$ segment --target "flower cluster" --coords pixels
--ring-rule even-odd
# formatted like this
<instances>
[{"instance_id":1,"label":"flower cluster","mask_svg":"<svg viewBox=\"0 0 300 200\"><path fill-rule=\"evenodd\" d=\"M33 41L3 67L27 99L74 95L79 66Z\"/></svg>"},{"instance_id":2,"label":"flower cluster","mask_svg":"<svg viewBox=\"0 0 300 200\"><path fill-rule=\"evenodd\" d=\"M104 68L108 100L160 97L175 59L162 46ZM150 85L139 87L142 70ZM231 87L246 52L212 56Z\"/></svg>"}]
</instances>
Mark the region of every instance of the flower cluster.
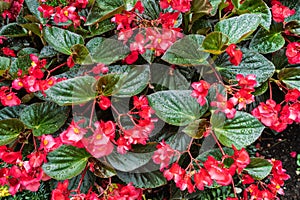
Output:
<instances>
[{"instance_id":1,"label":"flower cluster","mask_svg":"<svg viewBox=\"0 0 300 200\"><path fill-rule=\"evenodd\" d=\"M268 161L272 164L272 169L271 174L266 178L269 180L267 184L261 182L255 183L254 182L254 181L250 176L246 174L243 178L243 184L246 185L250 184L244 191L243 195L245 200L248 199L248 195L250 195L250 199L252 200L257 199L278 199L277 194L283 195L284 193L282 186L284 186L284 181L289 180L290 176L284 172L286 172L286 170L282 168L282 162L278 160L272 159Z\"/></svg>"},{"instance_id":2,"label":"flower cluster","mask_svg":"<svg viewBox=\"0 0 300 200\"><path fill-rule=\"evenodd\" d=\"M71 1L70 0L69 5L63 7L59 6L55 7L46 4L42 4L38 7L38 11L42 13L44 18L50 19L51 17L56 24L60 24L61 23L65 25L67 22L68 26L72 24L73 24L75 29L79 26L80 26L81 20L82 20L86 21L84 17L79 15L78 12L82 9L86 8L87 4L88 4L88 0L76 0L75 2ZM69 25L68 22L72 22Z\"/></svg>"},{"instance_id":3,"label":"flower cluster","mask_svg":"<svg viewBox=\"0 0 300 200\"><path fill-rule=\"evenodd\" d=\"M4 19L8 18L11 21L15 21L19 13L20 12L24 2L24 0L14 0L12 1L8 0L4 0L3 4L7 3L11 5L10 6L9 9L7 9L2 12L2 18Z\"/></svg>"},{"instance_id":4,"label":"flower cluster","mask_svg":"<svg viewBox=\"0 0 300 200\"><path fill-rule=\"evenodd\" d=\"M142 189L138 188L136 188L130 183L127 185L116 184L112 185L112 189L107 193L105 197L99 199L102 200L112 200L129 199L140 200L144 199L142 197L143 192Z\"/></svg>"},{"instance_id":5,"label":"flower cluster","mask_svg":"<svg viewBox=\"0 0 300 200\"><path fill-rule=\"evenodd\" d=\"M160 0L160 5L162 9L166 9L170 6L173 8L171 9L177 10L184 13L189 11L190 9L190 5L191 7L190 2L193 0Z\"/></svg>"},{"instance_id":6,"label":"flower cluster","mask_svg":"<svg viewBox=\"0 0 300 200\"><path fill-rule=\"evenodd\" d=\"M242 74L237 74L235 79L239 82L235 85L232 85L228 87L229 91L232 95L232 96L227 102L227 99L221 94L217 94L216 101L211 101L211 106L216 107L219 109L216 111L220 111L225 114L227 118L234 118L236 111L235 107L237 104L239 110L245 109L247 104L254 102L254 95L250 93L255 92L255 87L257 83L256 80L256 76L251 74L244 77ZM239 88L234 88L236 86Z\"/></svg>"},{"instance_id":7,"label":"flower cluster","mask_svg":"<svg viewBox=\"0 0 300 200\"><path fill-rule=\"evenodd\" d=\"M117 30L120 30L118 39L124 41L126 44L129 40L129 44L131 52L124 60L127 64L132 64L138 59L138 55L146 53L147 50L153 52L155 56L159 56L163 54L177 39L183 36L179 29L174 27L179 16L180 12L168 13L160 13L159 18L151 20L141 18L141 17L136 11L137 9L141 15L144 11L144 7L139 0L131 11L125 11L121 14L117 14L112 18L112 22L117 23Z\"/></svg>"},{"instance_id":8,"label":"flower cluster","mask_svg":"<svg viewBox=\"0 0 300 200\"><path fill-rule=\"evenodd\" d=\"M40 91L43 92L58 82L64 80L64 78L58 78L60 79L53 77L47 78L44 80L42 80L44 76L44 73L42 69L44 69L46 64L47 64L45 59L39 60L39 59L36 55L32 54L30 54L30 58L32 61L31 65L28 69L28 74L23 74L22 70L19 70L18 73L19 78L15 79L12 83L12 88L18 90L22 89L23 88L29 93Z\"/></svg>"},{"instance_id":9,"label":"flower cluster","mask_svg":"<svg viewBox=\"0 0 300 200\"><path fill-rule=\"evenodd\" d=\"M148 99L144 96L139 96L141 97L134 96L133 99L134 109L136 109L136 112L131 112L127 113L129 117L134 125L133 127L128 129L124 129L121 124L122 123L118 123L119 128L120 126L119 136L118 140L116 142L118 147L117 148L118 152L122 154L126 153L127 151L131 149L133 144L140 144L145 145L148 138L154 128L154 123L157 119L152 119L151 116L154 112L154 110L149 106ZM137 115L136 119L135 117L134 119L133 115Z\"/></svg>"},{"instance_id":10,"label":"flower cluster","mask_svg":"<svg viewBox=\"0 0 300 200\"><path fill-rule=\"evenodd\" d=\"M285 105L280 104L276 104L275 100L270 99L265 102L267 103L261 102L259 106L254 109L253 108L252 115L254 116L260 120L264 125L278 132L285 130L288 124L291 124L295 122L298 123L300 122L300 113L299 115L300 107L300 103L299 101L300 93L298 89L290 89L292 90L288 90L287 94L285 96Z\"/></svg>"},{"instance_id":11,"label":"flower cluster","mask_svg":"<svg viewBox=\"0 0 300 200\"><path fill-rule=\"evenodd\" d=\"M45 181L51 179L43 172L42 165L46 160L46 155L42 152L37 151L33 152L27 156L28 160L22 160L22 156L20 151L16 152L9 148L5 146L0 146L0 159L4 161L5 163L10 164L10 168L9 166L4 167L0 169L0 186L9 185L9 193L14 196L18 191L27 190L34 191L34 192L38 190L40 186L40 181Z\"/></svg>"},{"instance_id":12,"label":"flower cluster","mask_svg":"<svg viewBox=\"0 0 300 200\"><path fill-rule=\"evenodd\" d=\"M230 185L233 180L232 176L237 172L240 175L243 170L250 162L250 158L248 152L244 148L239 150L232 146L234 153L232 156L225 154L223 156L222 161L218 161L212 156L207 157L206 161L202 162L202 167L199 165L200 161L196 159L192 158L192 161L186 169L184 169L176 162L172 164L170 168L168 168L169 163L171 158L176 155L175 150L171 149L169 145L162 141L158 146L152 158L155 163L160 164L160 168L163 172L163 174L168 181L173 180L178 188L183 191L187 189L189 193L193 193L196 187L199 190L204 190L204 187L212 185L213 181L214 181L220 185L225 186ZM228 169L224 164L225 159L233 159L233 163ZM194 161L197 164L193 164Z\"/></svg>"}]
</instances>

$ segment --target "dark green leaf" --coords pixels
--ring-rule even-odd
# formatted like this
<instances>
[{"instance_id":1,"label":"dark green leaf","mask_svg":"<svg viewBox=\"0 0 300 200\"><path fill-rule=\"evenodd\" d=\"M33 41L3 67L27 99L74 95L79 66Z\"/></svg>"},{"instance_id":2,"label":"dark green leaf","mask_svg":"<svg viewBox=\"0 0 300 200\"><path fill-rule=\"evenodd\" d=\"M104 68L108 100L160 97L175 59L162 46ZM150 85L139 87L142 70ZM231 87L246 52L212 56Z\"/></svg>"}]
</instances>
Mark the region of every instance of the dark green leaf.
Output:
<instances>
[{"instance_id":1,"label":"dark green leaf","mask_svg":"<svg viewBox=\"0 0 300 200\"><path fill-rule=\"evenodd\" d=\"M46 102L42 103L38 103L32 104L29 106L23 109L21 114L20 117L21 121L27 126L25 127L32 129L35 136L40 136L44 134L51 134L57 131L64 124L68 117L69 112L69 108L67 107L61 107L56 104L49 102Z\"/></svg>"},{"instance_id":2,"label":"dark green leaf","mask_svg":"<svg viewBox=\"0 0 300 200\"><path fill-rule=\"evenodd\" d=\"M99 63L103 63L108 65L117 61L120 60L124 59L130 52L129 48L122 43L122 42L115 39L96 37L98 38L94 38L88 42L86 46L89 51L92 58L94 62Z\"/></svg>"},{"instance_id":3,"label":"dark green leaf","mask_svg":"<svg viewBox=\"0 0 300 200\"><path fill-rule=\"evenodd\" d=\"M151 83L154 87L155 90L186 90L190 87L190 83L180 71L178 68L175 68L168 66L156 63L155 63L150 66L151 71Z\"/></svg>"},{"instance_id":4,"label":"dark green leaf","mask_svg":"<svg viewBox=\"0 0 300 200\"><path fill-rule=\"evenodd\" d=\"M20 112L27 106L20 104L22 105L10 107L6 107L0 110L0 120L8 119L13 118L19 118Z\"/></svg>"},{"instance_id":5,"label":"dark green leaf","mask_svg":"<svg viewBox=\"0 0 300 200\"><path fill-rule=\"evenodd\" d=\"M39 57L39 58L43 59L41 58L47 58L56 56L58 53L53 47L49 46L44 46L41 51Z\"/></svg>"},{"instance_id":6,"label":"dark green leaf","mask_svg":"<svg viewBox=\"0 0 300 200\"><path fill-rule=\"evenodd\" d=\"M78 64L84 65L87 64L92 64L92 59L87 48L83 45L81 44L77 44L71 47L72 54L72 57L75 63Z\"/></svg>"},{"instance_id":7,"label":"dark green leaf","mask_svg":"<svg viewBox=\"0 0 300 200\"><path fill-rule=\"evenodd\" d=\"M205 52L202 46L203 40L204 40L204 36L198 35L188 35L183 38L175 42L165 53L162 58L163 60L172 64L180 65L185 66L191 66L204 64L208 64L207 60L205 60L209 57L209 53Z\"/></svg>"},{"instance_id":8,"label":"dark green leaf","mask_svg":"<svg viewBox=\"0 0 300 200\"><path fill-rule=\"evenodd\" d=\"M36 56L39 52L37 49L29 47L25 48L24 48L20 50L17 54L18 57L20 57L32 54L36 54Z\"/></svg>"},{"instance_id":9,"label":"dark green leaf","mask_svg":"<svg viewBox=\"0 0 300 200\"><path fill-rule=\"evenodd\" d=\"M217 31L221 32L229 37L229 44L234 43L234 44L239 42L252 33L256 30L260 22L260 17L254 14L243 14L243 15L223 20L218 22L215 27L215 31Z\"/></svg>"},{"instance_id":10,"label":"dark green leaf","mask_svg":"<svg viewBox=\"0 0 300 200\"><path fill-rule=\"evenodd\" d=\"M72 52L71 49L72 46L78 44L84 44L84 42L82 36L67 30L55 27L45 27L43 30L43 36L50 46L52 46L56 51L69 55L71 55Z\"/></svg>"},{"instance_id":11,"label":"dark green leaf","mask_svg":"<svg viewBox=\"0 0 300 200\"><path fill-rule=\"evenodd\" d=\"M226 54L221 54L216 61L217 69L221 74L225 81L230 82L235 81L236 79L236 75L238 74L242 74L245 76L251 74L252 74L256 75L256 79L258 84L257 87L268 80L272 76L275 71L275 67L272 62L271 62L262 55L254 51L249 50L245 49L242 49L243 55L242 62L237 66L232 65L229 61L229 56Z\"/></svg>"},{"instance_id":12,"label":"dark green leaf","mask_svg":"<svg viewBox=\"0 0 300 200\"><path fill-rule=\"evenodd\" d=\"M97 95L95 90L93 89L93 85L96 81L93 77L89 76L81 76L83 77L78 77L59 82L47 90L45 92L48 98L49 97L53 101L59 105L65 105L80 104L85 103L89 101L94 99Z\"/></svg>"},{"instance_id":13,"label":"dark green leaf","mask_svg":"<svg viewBox=\"0 0 300 200\"><path fill-rule=\"evenodd\" d=\"M6 25L5 25L0 28L0 34L1 36L12 37L22 37L27 36L27 30L16 23L10 23Z\"/></svg>"},{"instance_id":14,"label":"dark green leaf","mask_svg":"<svg viewBox=\"0 0 300 200\"><path fill-rule=\"evenodd\" d=\"M125 8L124 2L121 0L95 0L94 4L88 15L87 19L85 23L85 26L89 26L94 24L96 23L112 17L116 14L119 13L121 13Z\"/></svg>"},{"instance_id":15,"label":"dark green leaf","mask_svg":"<svg viewBox=\"0 0 300 200\"><path fill-rule=\"evenodd\" d=\"M219 148L212 148L208 149L203 151L205 152L200 152L200 154L198 155L196 159L200 161L204 162L206 161L208 156L212 156L217 160L221 161L223 156ZM224 154L230 155L230 156L234 154L234 152L232 148L230 148L224 147L223 150L226 153Z\"/></svg>"},{"instance_id":16,"label":"dark green leaf","mask_svg":"<svg viewBox=\"0 0 300 200\"><path fill-rule=\"evenodd\" d=\"M119 82L120 83L117 84L118 90L114 95L114 96L121 97L130 97L138 94L144 90L149 83L150 81L150 67L147 65L138 65L140 66L135 66L126 74L124 76Z\"/></svg>"},{"instance_id":17,"label":"dark green leaf","mask_svg":"<svg viewBox=\"0 0 300 200\"><path fill-rule=\"evenodd\" d=\"M205 51L214 54L220 54L226 50L227 46L226 44L230 41L229 40L228 36L220 32L213 32L209 34L208 34L204 40L202 45Z\"/></svg>"},{"instance_id":18,"label":"dark green leaf","mask_svg":"<svg viewBox=\"0 0 300 200\"><path fill-rule=\"evenodd\" d=\"M16 139L17 137L18 139L19 134L24 131L25 128L23 123L20 120L16 119L7 119L3 120L0 120L0 145L6 145L10 143Z\"/></svg>"},{"instance_id":19,"label":"dark green leaf","mask_svg":"<svg viewBox=\"0 0 300 200\"><path fill-rule=\"evenodd\" d=\"M198 102L197 102L195 98L191 97L191 91L187 90L170 90L168 91L163 91L157 92L148 96L149 103L152 108L156 111L156 115L164 121L170 124L179 126L183 126L188 124L198 119L207 111L208 105L200 106Z\"/></svg>"},{"instance_id":20,"label":"dark green leaf","mask_svg":"<svg viewBox=\"0 0 300 200\"><path fill-rule=\"evenodd\" d=\"M134 186L138 188L155 188L166 184L167 182L165 178L162 173L163 172L157 171L149 171L151 172L135 173L117 172L117 176L123 181L127 184L129 183L133 183Z\"/></svg>"},{"instance_id":21,"label":"dark green leaf","mask_svg":"<svg viewBox=\"0 0 300 200\"><path fill-rule=\"evenodd\" d=\"M244 170L245 171L247 171L249 175L250 175L256 180L261 180L268 176L270 173L272 169L272 164L266 160L261 158L251 158L251 162L250 163Z\"/></svg>"},{"instance_id":22,"label":"dark green leaf","mask_svg":"<svg viewBox=\"0 0 300 200\"><path fill-rule=\"evenodd\" d=\"M239 4L239 6L237 8L239 14L244 14L242 13L248 12L254 14L255 14L261 18L260 23L265 29L269 30L271 23L272 19L272 15L270 9L267 5L263 0L246 0L241 4Z\"/></svg>"},{"instance_id":23,"label":"dark green leaf","mask_svg":"<svg viewBox=\"0 0 300 200\"><path fill-rule=\"evenodd\" d=\"M145 15L149 18L153 20L158 18L160 13L161 13L161 9L158 1L156 0L141 0L142 4L144 8L144 12L142 13Z\"/></svg>"},{"instance_id":24,"label":"dark green leaf","mask_svg":"<svg viewBox=\"0 0 300 200\"><path fill-rule=\"evenodd\" d=\"M66 146L64 145L59 148L51 152L47 155L48 162L43 164L43 169L46 174L53 178L58 180L62 180L69 179L76 176L82 172L86 166L88 159L88 158L92 156L88 153L87 153L85 149L81 149L73 146Z\"/></svg>"},{"instance_id":25,"label":"dark green leaf","mask_svg":"<svg viewBox=\"0 0 300 200\"><path fill-rule=\"evenodd\" d=\"M212 11L213 8L209 0L193 0L191 6L191 11L195 13L199 13L208 14Z\"/></svg>"},{"instance_id":26,"label":"dark green leaf","mask_svg":"<svg viewBox=\"0 0 300 200\"><path fill-rule=\"evenodd\" d=\"M280 49L284 46L285 42L285 40L280 31L278 32L275 31L271 29L271 31L263 30L265 29L260 29L255 35L253 39L251 41L249 48L258 52L261 53L265 54L274 52Z\"/></svg>"},{"instance_id":27,"label":"dark green leaf","mask_svg":"<svg viewBox=\"0 0 300 200\"><path fill-rule=\"evenodd\" d=\"M281 69L288 66L289 65L288 60L285 54L285 49L280 49L280 50L273 53L272 56L272 61L276 68L277 69Z\"/></svg>"},{"instance_id":28,"label":"dark green leaf","mask_svg":"<svg viewBox=\"0 0 300 200\"><path fill-rule=\"evenodd\" d=\"M249 145L256 141L261 134L265 127L260 123L258 119L251 115L245 112L237 111L235 117L232 119L222 119L219 115L223 115L222 113L218 113L214 112L211 119L212 128L216 135L219 141L224 145L228 147L232 147L232 144L239 149L240 149Z\"/></svg>"},{"instance_id":29,"label":"dark green leaf","mask_svg":"<svg viewBox=\"0 0 300 200\"><path fill-rule=\"evenodd\" d=\"M111 154L106 157L109 164L115 169L119 171L125 172L129 172L133 171L138 168L144 165L149 162L152 158L152 156L153 152L144 153L140 153L128 152L126 154L122 155L118 153L115 151L114 150Z\"/></svg>"},{"instance_id":30,"label":"dark green leaf","mask_svg":"<svg viewBox=\"0 0 300 200\"><path fill-rule=\"evenodd\" d=\"M96 180L96 177L93 172L92 172L88 170L87 171L84 176L83 178L81 174L77 176L76 176L69 180L68 190L76 190L80 183L80 192L86 194L87 194L90 188L93 187ZM82 183L81 181L82 178Z\"/></svg>"},{"instance_id":31,"label":"dark green leaf","mask_svg":"<svg viewBox=\"0 0 300 200\"><path fill-rule=\"evenodd\" d=\"M35 23L28 23L24 24L20 24L21 26L29 31L30 31L40 37L41 37L41 32L39 24Z\"/></svg>"},{"instance_id":32,"label":"dark green leaf","mask_svg":"<svg viewBox=\"0 0 300 200\"><path fill-rule=\"evenodd\" d=\"M284 68L281 70L280 71L278 75L279 80L283 81L288 87L293 88L298 88L296 89L300 90L300 67L292 67L290 68Z\"/></svg>"}]
</instances>

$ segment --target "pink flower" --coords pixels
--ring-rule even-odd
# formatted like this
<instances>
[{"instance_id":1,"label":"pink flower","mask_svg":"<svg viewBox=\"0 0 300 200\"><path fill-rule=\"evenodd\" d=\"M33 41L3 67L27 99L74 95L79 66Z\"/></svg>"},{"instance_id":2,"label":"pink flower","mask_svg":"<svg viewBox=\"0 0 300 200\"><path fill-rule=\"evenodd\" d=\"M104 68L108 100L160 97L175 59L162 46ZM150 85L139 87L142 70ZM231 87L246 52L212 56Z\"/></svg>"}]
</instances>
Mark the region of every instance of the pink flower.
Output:
<instances>
[{"instance_id":1,"label":"pink flower","mask_svg":"<svg viewBox=\"0 0 300 200\"><path fill-rule=\"evenodd\" d=\"M236 165L239 175L245 167L249 164L250 164L250 158L248 153L243 147L241 150L237 150L235 146L233 144L232 147L234 151L234 156L233 154L232 158L234 161L234 165Z\"/></svg>"},{"instance_id":2,"label":"pink flower","mask_svg":"<svg viewBox=\"0 0 300 200\"><path fill-rule=\"evenodd\" d=\"M268 126L272 126L273 123L274 125L274 122L278 121L278 113L280 109L280 105L276 105L276 103L274 100L270 99L266 101L266 103L261 102L260 105L251 112L253 116L254 116L260 120L264 125Z\"/></svg>"},{"instance_id":3,"label":"pink flower","mask_svg":"<svg viewBox=\"0 0 300 200\"><path fill-rule=\"evenodd\" d=\"M197 102L202 106L204 106L206 103L206 99L205 97L207 96L209 88L210 88L210 84L203 80L198 81L200 82L195 82L191 85L194 90L192 91L191 96L197 98Z\"/></svg>"},{"instance_id":4,"label":"pink flower","mask_svg":"<svg viewBox=\"0 0 300 200\"><path fill-rule=\"evenodd\" d=\"M190 5L191 7L190 2L193 0L160 0L160 7L163 9L165 9L169 7L170 6L175 10L177 10L181 12L185 12L184 13L189 11L190 9Z\"/></svg>"},{"instance_id":5,"label":"pink flower","mask_svg":"<svg viewBox=\"0 0 300 200\"><path fill-rule=\"evenodd\" d=\"M204 190L204 186L208 186L212 185L213 182L210 176L207 171L203 168L201 168L200 171L194 174L194 178L195 186L200 190Z\"/></svg>"},{"instance_id":6,"label":"pink flower","mask_svg":"<svg viewBox=\"0 0 300 200\"><path fill-rule=\"evenodd\" d=\"M43 150L42 149L46 152L50 152L58 148L62 145L62 143L59 137L55 138L54 139L52 135L42 135L41 137L41 141L40 145L39 150Z\"/></svg>"},{"instance_id":7,"label":"pink flower","mask_svg":"<svg viewBox=\"0 0 300 200\"><path fill-rule=\"evenodd\" d=\"M163 141L156 146L157 150L154 153L152 157L154 163L159 164L160 164L160 168L161 172L164 168L167 168L170 162L170 160L174 155L174 150L167 144Z\"/></svg>"},{"instance_id":8,"label":"pink flower","mask_svg":"<svg viewBox=\"0 0 300 200\"><path fill-rule=\"evenodd\" d=\"M234 96L230 98L234 105L237 105L238 103L238 108L239 110L244 109L246 109L246 105L251 103L254 102L254 95L252 95L249 91L245 89L242 89L240 90L234 94Z\"/></svg>"},{"instance_id":9,"label":"pink flower","mask_svg":"<svg viewBox=\"0 0 300 200\"><path fill-rule=\"evenodd\" d=\"M16 57L16 54L13 52L15 51L7 47L3 47L2 50L4 55L14 57Z\"/></svg>"},{"instance_id":10,"label":"pink flower","mask_svg":"<svg viewBox=\"0 0 300 200\"><path fill-rule=\"evenodd\" d=\"M251 74L247 75L244 77L245 76L241 74L237 74L236 76L237 82L238 80L238 85L243 89L247 89L253 91L254 91L254 87L257 85L256 76L257 75Z\"/></svg>"},{"instance_id":11,"label":"pink flower","mask_svg":"<svg viewBox=\"0 0 300 200\"><path fill-rule=\"evenodd\" d=\"M3 106L11 106L9 107L19 105L21 104L21 100L14 94L16 93L11 92L5 95L1 96L0 95L1 102Z\"/></svg>"},{"instance_id":12,"label":"pink flower","mask_svg":"<svg viewBox=\"0 0 300 200\"><path fill-rule=\"evenodd\" d=\"M296 151L292 151L291 153L290 151L290 155L292 158L296 158L297 156L297 152Z\"/></svg>"}]
</instances>

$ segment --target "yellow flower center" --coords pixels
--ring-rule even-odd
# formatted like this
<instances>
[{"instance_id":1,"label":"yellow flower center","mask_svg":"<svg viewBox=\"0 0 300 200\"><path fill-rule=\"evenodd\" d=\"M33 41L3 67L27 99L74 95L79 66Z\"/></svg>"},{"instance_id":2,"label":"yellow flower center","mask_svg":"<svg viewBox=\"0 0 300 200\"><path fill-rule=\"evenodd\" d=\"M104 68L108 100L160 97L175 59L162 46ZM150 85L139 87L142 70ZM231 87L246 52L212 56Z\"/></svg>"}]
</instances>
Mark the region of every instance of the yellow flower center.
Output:
<instances>
[{"instance_id":1,"label":"yellow flower center","mask_svg":"<svg viewBox=\"0 0 300 200\"><path fill-rule=\"evenodd\" d=\"M44 140L43 143L45 146L50 143L49 142L48 140Z\"/></svg>"},{"instance_id":2,"label":"yellow flower center","mask_svg":"<svg viewBox=\"0 0 300 200\"><path fill-rule=\"evenodd\" d=\"M66 16L70 15L69 14L67 10L65 11L64 12L65 17Z\"/></svg>"},{"instance_id":3,"label":"yellow flower center","mask_svg":"<svg viewBox=\"0 0 300 200\"><path fill-rule=\"evenodd\" d=\"M100 140L102 137L101 133L100 135L99 133L96 137L97 140Z\"/></svg>"},{"instance_id":4,"label":"yellow flower center","mask_svg":"<svg viewBox=\"0 0 300 200\"><path fill-rule=\"evenodd\" d=\"M73 128L73 130L75 134L79 134L80 132L78 128Z\"/></svg>"},{"instance_id":5,"label":"yellow flower center","mask_svg":"<svg viewBox=\"0 0 300 200\"><path fill-rule=\"evenodd\" d=\"M31 64L32 67L34 67L38 65L33 61Z\"/></svg>"},{"instance_id":6,"label":"yellow flower center","mask_svg":"<svg viewBox=\"0 0 300 200\"><path fill-rule=\"evenodd\" d=\"M8 187L4 186L0 186L0 197L3 197L10 196L10 194L8 190Z\"/></svg>"}]
</instances>

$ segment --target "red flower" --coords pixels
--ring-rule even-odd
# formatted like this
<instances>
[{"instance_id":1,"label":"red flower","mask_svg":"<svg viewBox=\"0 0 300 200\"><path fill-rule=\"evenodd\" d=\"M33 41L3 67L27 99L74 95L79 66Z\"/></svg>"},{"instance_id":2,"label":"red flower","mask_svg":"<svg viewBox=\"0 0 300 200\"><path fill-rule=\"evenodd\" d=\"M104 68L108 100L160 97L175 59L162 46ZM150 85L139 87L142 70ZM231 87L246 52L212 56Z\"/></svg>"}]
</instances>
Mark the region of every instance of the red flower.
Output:
<instances>
[{"instance_id":1,"label":"red flower","mask_svg":"<svg viewBox=\"0 0 300 200\"><path fill-rule=\"evenodd\" d=\"M51 200L69 200L70 191L68 189L69 182L70 181L66 180L63 182L59 182L57 185L56 190L55 188L52 192Z\"/></svg>"},{"instance_id":2,"label":"red flower","mask_svg":"<svg viewBox=\"0 0 300 200\"><path fill-rule=\"evenodd\" d=\"M102 110L106 110L111 106L111 102L109 98L105 96L100 96L100 102L99 100L98 104Z\"/></svg>"},{"instance_id":3,"label":"red flower","mask_svg":"<svg viewBox=\"0 0 300 200\"><path fill-rule=\"evenodd\" d=\"M206 103L206 99L205 97L207 96L209 88L210 88L210 84L205 81L201 80L199 82L195 82L191 85L194 90L192 91L191 96L197 98L197 102L202 106L204 106Z\"/></svg>"},{"instance_id":4,"label":"red flower","mask_svg":"<svg viewBox=\"0 0 300 200\"><path fill-rule=\"evenodd\" d=\"M138 55L139 55L138 51L132 51L124 60L124 62L128 64L132 64L138 59Z\"/></svg>"},{"instance_id":5,"label":"red flower","mask_svg":"<svg viewBox=\"0 0 300 200\"><path fill-rule=\"evenodd\" d=\"M194 174L194 178L195 186L200 190L204 190L204 186L208 186L212 185L213 182L210 176L206 170L202 168L201 167L200 171Z\"/></svg>"},{"instance_id":6,"label":"red flower","mask_svg":"<svg viewBox=\"0 0 300 200\"><path fill-rule=\"evenodd\" d=\"M163 28L173 28L176 23L179 16L180 12L176 12L174 13L160 13L158 20L160 20L160 24L161 23Z\"/></svg>"},{"instance_id":7,"label":"red flower","mask_svg":"<svg viewBox=\"0 0 300 200\"><path fill-rule=\"evenodd\" d=\"M14 106L19 105L21 104L21 100L14 94L16 93L11 92L5 95L1 96L0 95L1 102L3 106Z\"/></svg>"},{"instance_id":8,"label":"red flower","mask_svg":"<svg viewBox=\"0 0 300 200\"><path fill-rule=\"evenodd\" d=\"M300 91L298 89L294 88L295 89L289 89L286 95L285 96L285 101L288 102L294 102L298 101L298 100L300 96Z\"/></svg>"},{"instance_id":9,"label":"red flower","mask_svg":"<svg viewBox=\"0 0 300 200\"><path fill-rule=\"evenodd\" d=\"M223 186L226 186L232 183L232 177L228 170L229 169L224 168L224 165L219 161L215 160L212 156L208 156L207 160L204 162L204 166L211 178L212 179L216 181L219 184Z\"/></svg>"},{"instance_id":10,"label":"red flower","mask_svg":"<svg viewBox=\"0 0 300 200\"><path fill-rule=\"evenodd\" d=\"M177 183L183 179L185 175L185 170L181 168L179 164L175 163L173 163L170 169L165 170L163 174L165 178L169 181L173 179L175 183Z\"/></svg>"},{"instance_id":11,"label":"red flower","mask_svg":"<svg viewBox=\"0 0 300 200\"><path fill-rule=\"evenodd\" d=\"M14 57L16 57L16 54L13 52L15 51L7 47L3 47L2 50L4 55Z\"/></svg>"},{"instance_id":12,"label":"red flower","mask_svg":"<svg viewBox=\"0 0 300 200\"><path fill-rule=\"evenodd\" d=\"M4 43L3 40L7 40L8 39L4 36L0 36L0 44L3 44Z\"/></svg>"},{"instance_id":13,"label":"red flower","mask_svg":"<svg viewBox=\"0 0 300 200\"><path fill-rule=\"evenodd\" d=\"M300 64L300 42L292 42L288 44L286 52L286 55L288 59L288 62L291 64Z\"/></svg>"},{"instance_id":14,"label":"red flower","mask_svg":"<svg viewBox=\"0 0 300 200\"><path fill-rule=\"evenodd\" d=\"M160 0L160 5L162 9L165 9L169 7L170 6L175 10L177 10L181 12L185 12L184 13L189 11L190 9L190 5L191 7L190 2L193 0Z\"/></svg>"},{"instance_id":15,"label":"red flower","mask_svg":"<svg viewBox=\"0 0 300 200\"><path fill-rule=\"evenodd\" d=\"M8 149L1 154L1 159L5 162L9 164L16 164L17 160L22 160L22 156L21 152L14 152L9 149Z\"/></svg>"},{"instance_id":16,"label":"red flower","mask_svg":"<svg viewBox=\"0 0 300 200\"><path fill-rule=\"evenodd\" d=\"M227 54L230 56L229 60L233 65L237 66L241 63L243 54L241 50L237 48L235 44L230 44L226 49Z\"/></svg>"},{"instance_id":17,"label":"red flower","mask_svg":"<svg viewBox=\"0 0 300 200\"><path fill-rule=\"evenodd\" d=\"M216 107L218 108L217 112L219 112L219 111L224 113L228 119L233 119L236 113L236 109L234 107L235 105L233 99L229 99L229 101L227 101L225 97L220 94L217 94L217 101L213 101L211 102L211 106Z\"/></svg>"},{"instance_id":18,"label":"red flower","mask_svg":"<svg viewBox=\"0 0 300 200\"><path fill-rule=\"evenodd\" d=\"M142 200L142 193L143 195L142 189L138 188L135 188L130 182L129 184L125 186L118 184L118 187L112 191L113 192L109 194L108 199L109 200Z\"/></svg>"},{"instance_id":19,"label":"red flower","mask_svg":"<svg viewBox=\"0 0 300 200\"><path fill-rule=\"evenodd\" d=\"M274 2L274 0L271 2L273 6L272 5L271 12L272 10L273 20L276 22L284 22L284 19L290 16L295 14L296 11L295 10L291 10L287 7L282 5L279 1L275 0Z\"/></svg>"},{"instance_id":20,"label":"red flower","mask_svg":"<svg viewBox=\"0 0 300 200\"><path fill-rule=\"evenodd\" d=\"M43 15L44 18L48 18L51 17L51 16L54 12L54 8L51 6L44 4L43 4L38 7L38 11L40 11Z\"/></svg>"},{"instance_id":21,"label":"red flower","mask_svg":"<svg viewBox=\"0 0 300 200\"><path fill-rule=\"evenodd\" d=\"M244 174L242 178L242 184L245 184L243 185L248 184L252 184L255 180L252 178L253 177L247 174Z\"/></svg>"},{"instance_id":22,"label":"red flower","mask_svg":"<svg viewBox=\"0 0 300 200\"><path fill-rule=\"evenodd\" d=\"M234 155L232 157L234 161L234 165L236 165L239 175L245 167L249 164L250 164L250 158L248 153L243 147L241 150L237 150L235 146L233 144L232 147L234 151Z\"/></svg>"},{"instance_id":23,"label":"red flower","mask_svg":"<svg viewBox=\"0 0 300 200\"><path fill-rule=\"evenodd\" d=\"M276 105L276 103L274 100L270 99L265 102L267 103L261 102L260 105L258 107L252 110L252 115L259 119L264 125L268 126L272 126L272 124L278 120L278 113L280 109L280 105Z\"/></svg>"},{"instance_id":24,"label":"red flower","mask_svg":"<svg viewBox=\"0 0 300 200\"><path fill-rule=\"evenodd\" d=\"M238 85L243 89L247 89L253 91L254 91L254 87L257 85L256 76L252 74L246 75L246 77L243 77L245 76L241 74L237 74L236 76L237 82L238 80Z\"/></svg>"},{"instance_id":25,"label":"red flower","mask_svg":"<svg viewBox=\"0 0 300 200\"><path fill-rule=\"evenodd\" d=\"M234 94L234 96L230 98L234 105L237 105L238 103L238 108L239 110L244 109L246 109L246 105L251 103L254 102L254 95L252 95L250 91L245 89L242 89L240 90Z\"/></svg>"},{"instance_id":26,"label":"red flower","mask_svg":"<svg viewBox=\"0 0 300 200\"><path fill-rule=\"evenodd\" d=\"M73 59L72 55L68 57L67 62L67 66L70 68L74 67L75 63Z\"/></svg>"}]
</instances>

